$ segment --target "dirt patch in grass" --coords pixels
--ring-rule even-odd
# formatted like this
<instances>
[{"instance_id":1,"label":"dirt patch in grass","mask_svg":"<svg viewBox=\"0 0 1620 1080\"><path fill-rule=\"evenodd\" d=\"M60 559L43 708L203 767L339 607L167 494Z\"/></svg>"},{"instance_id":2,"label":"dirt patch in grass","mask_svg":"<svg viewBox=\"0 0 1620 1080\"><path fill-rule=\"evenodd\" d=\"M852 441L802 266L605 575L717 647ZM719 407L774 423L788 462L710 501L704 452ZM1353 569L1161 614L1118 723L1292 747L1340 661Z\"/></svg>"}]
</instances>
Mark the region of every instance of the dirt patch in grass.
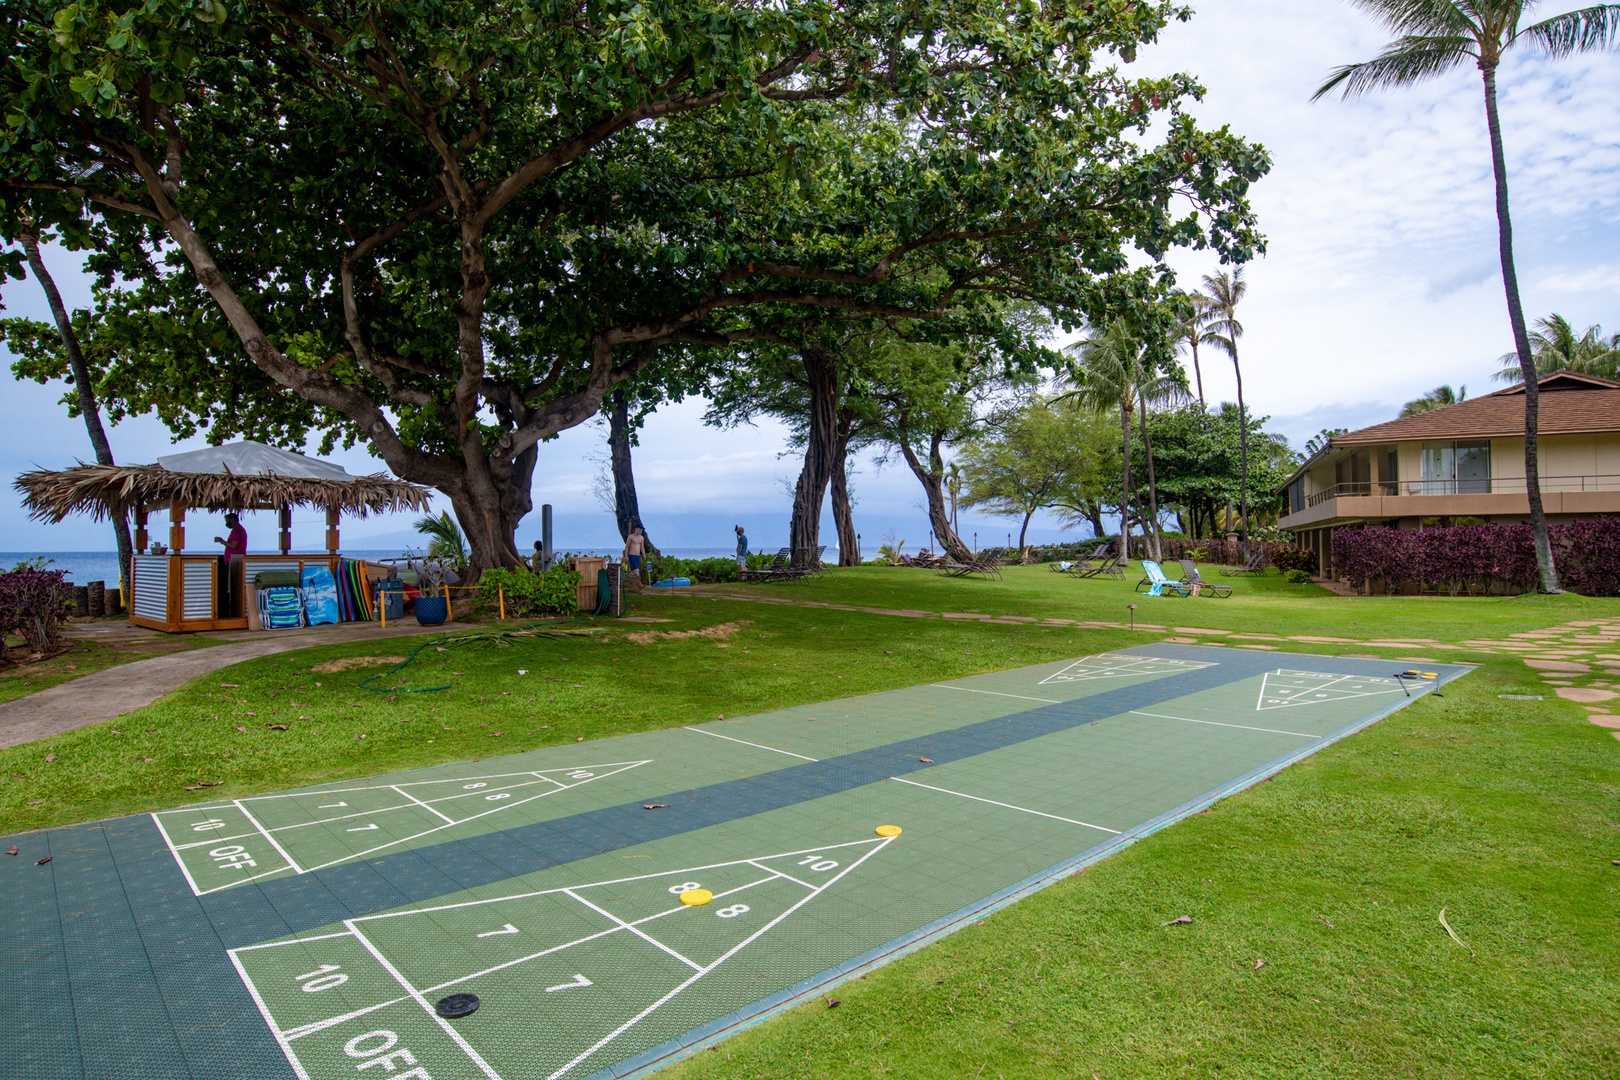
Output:
<instances>
[{"instance_id":1,"label":"dirt patch in grass","mask_svg":"<svg viewBox=\"0 0 1620 1080\"><path fill-rule=\"evenodd\" d=\"M639 645L651 644L660 640L703 639L726 640L754 623L750 620L740 620L692 630L676 631L642 631L632 632L626 635L626 640Z\"/></svg>"},{"instance_id":2,"label":"dirt patch in grass","mask_svg":"<svg viewBox=\"0 0 1620 1080\"><path fill-rule=\"evenodd\" d=\"M391 666L405 662L405 657L397 655L384 655L382 656L362 656L341 658L323 662L312 667L310 672L328 674L363 668Z\"/></svg>"}]
</instances>

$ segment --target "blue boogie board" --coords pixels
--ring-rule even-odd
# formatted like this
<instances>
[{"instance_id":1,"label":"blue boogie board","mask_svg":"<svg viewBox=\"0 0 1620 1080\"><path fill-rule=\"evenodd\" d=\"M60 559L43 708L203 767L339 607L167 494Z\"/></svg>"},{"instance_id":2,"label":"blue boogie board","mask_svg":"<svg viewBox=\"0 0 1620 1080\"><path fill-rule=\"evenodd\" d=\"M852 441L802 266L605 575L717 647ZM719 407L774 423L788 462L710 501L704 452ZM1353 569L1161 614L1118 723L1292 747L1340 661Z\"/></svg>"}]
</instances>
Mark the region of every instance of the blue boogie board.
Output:
<instances>
[{"instance_id":1,"label":"blue boogie board","mask_svg":"<svg viewBox=\"0 0 1620 1080\"><path fill-rule=\"evenodd\" d=\"M325 623L337 624L340 620L336 580L328 567L323 566L307 566L302 570L301 580L306 619L310 626Z\"/></svg>"}]
</instances>

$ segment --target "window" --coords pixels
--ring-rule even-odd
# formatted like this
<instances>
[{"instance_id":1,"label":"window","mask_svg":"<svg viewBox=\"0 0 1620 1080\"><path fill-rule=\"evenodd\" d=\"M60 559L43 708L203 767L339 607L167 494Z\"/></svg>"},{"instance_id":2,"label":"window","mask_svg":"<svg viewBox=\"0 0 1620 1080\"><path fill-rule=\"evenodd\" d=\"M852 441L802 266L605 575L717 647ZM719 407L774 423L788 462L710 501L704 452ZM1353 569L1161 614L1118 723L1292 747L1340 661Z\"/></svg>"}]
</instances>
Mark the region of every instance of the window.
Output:
<instances>
[{"instance_id":1,"label":"window","mask_svg":"<svg viewBox=\"0 0 1620 1080\"><path fill-rule=\"evenodd\" d=\"M1491 492L1490 445L1488 441L1425 443L1422 450L1422 493L1427 494L1479 494Z\"/></svg>"}]
</instances>

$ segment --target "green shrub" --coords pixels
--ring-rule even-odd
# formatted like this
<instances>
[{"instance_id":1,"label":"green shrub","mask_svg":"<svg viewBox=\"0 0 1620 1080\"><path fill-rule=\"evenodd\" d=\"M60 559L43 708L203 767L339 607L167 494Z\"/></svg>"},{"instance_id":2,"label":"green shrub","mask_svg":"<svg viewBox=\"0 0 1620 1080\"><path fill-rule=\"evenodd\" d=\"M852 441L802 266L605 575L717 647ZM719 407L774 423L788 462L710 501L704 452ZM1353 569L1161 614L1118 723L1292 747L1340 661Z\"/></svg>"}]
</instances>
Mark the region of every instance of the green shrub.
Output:
<instances>
[{"instance_id":1,"label":"green shrub","mask_svg":"<svg viewBox=\"0 0 1620 1080\"><path fill-rule=\"evenodd\" d=\"M646 566L648 584L667 579L685 577L694 582L703 584L734 583L739 582L739 572L734 558L722 558L691 559L660 555L648 557ZM750 566L754 566L754 556L749 556Z\"/></svg>"},{"instance_id":2,"label":"green shrub","mask_svg":"<svg viewBox=\"0 0 1620 1080\"><path fill-rule=\"evenodd\" d=\"M1304 571L1314 575L1319 569L1319 560L1316 552L1292 547L1279 547L1273 551L1271 557L1273 564L1285 575L1291 571Z\"/></svg>"},{"instance_id":3,"label":"green shrub","mask_svg":"<svg viewBox=\"0 0 1620 1080\"><path fill-rule=\"evenodd\" d=\"M1308 583L1312 580L1312 576L1308 571L1296 568L1287 570L1284 574L1285 581L1295 584L1303 584Z\"/></svg>"},{"instance_id":4,"label":"green shrub","mask_svg":"<svg viewBox=\"0 0 1620 1080\"><path fill-rule=\"evenodd\" d=\"M496 610L499 593L504 591L507 615L511 617L535 617L549 615L571 615L578 611L576 586L582 581L581 574L562 565L554 565L551 569L540 573L499 569L485 571L480 580L480 595L490 610Z\"/></svg>"}]
</instances>

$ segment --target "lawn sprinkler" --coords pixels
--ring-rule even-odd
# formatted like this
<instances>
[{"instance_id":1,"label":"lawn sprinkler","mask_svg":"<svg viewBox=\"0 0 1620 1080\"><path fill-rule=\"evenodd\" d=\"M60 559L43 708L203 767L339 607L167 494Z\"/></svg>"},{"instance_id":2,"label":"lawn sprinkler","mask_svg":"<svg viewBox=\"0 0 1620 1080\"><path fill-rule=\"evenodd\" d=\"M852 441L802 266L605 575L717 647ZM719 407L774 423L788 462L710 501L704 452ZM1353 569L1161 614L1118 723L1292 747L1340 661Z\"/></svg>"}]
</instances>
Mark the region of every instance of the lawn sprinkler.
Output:
<instances>
[{"instance_id":1,"label":"lawn sprinkler","mask_svg":"<svg viewBox=\"0 0 1620 1080\"><path fill-rule=\"evenodd\" d=\"M1130 629L1134 630L1134 614L1137 608L1136 604L1132 603L1127 606L1130 613Z\"/></svg>"}]
</instances>

